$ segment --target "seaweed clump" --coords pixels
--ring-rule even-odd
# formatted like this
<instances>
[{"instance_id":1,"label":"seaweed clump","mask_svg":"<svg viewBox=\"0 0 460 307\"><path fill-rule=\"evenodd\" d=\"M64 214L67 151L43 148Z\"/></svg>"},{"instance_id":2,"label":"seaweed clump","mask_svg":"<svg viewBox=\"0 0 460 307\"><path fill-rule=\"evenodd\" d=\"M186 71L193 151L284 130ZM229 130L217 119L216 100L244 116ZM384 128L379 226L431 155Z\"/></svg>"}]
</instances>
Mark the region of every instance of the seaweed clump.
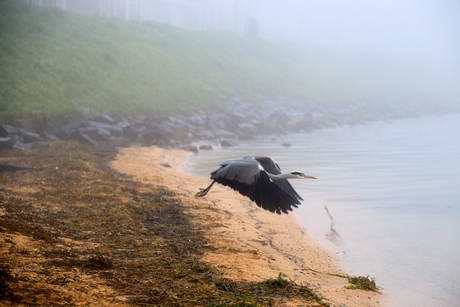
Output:
<instances>
[{"instance_id":1,"label":"seaweed clump","mask_svg":"<svg viewBox=\"0 0 460 307\"><path fill-rule=\"evenodd\" d=\"M379 288L376 284L374 278L369 278L369 276L352 276L348 277L348 282L351 284L345 288L350 289L359 289L369 291L379 292Z\"/></svg>"}]
</instances>

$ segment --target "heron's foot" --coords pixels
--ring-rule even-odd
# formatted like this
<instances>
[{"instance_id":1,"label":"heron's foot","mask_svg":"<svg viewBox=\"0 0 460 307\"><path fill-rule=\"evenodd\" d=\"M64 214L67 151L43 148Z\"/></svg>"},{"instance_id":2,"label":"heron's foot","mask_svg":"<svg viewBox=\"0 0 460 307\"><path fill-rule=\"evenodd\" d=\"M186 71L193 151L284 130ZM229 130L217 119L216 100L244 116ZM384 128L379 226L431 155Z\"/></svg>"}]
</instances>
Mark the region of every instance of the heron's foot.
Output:
<instances>
[{"instance_id":1,"label":"heron's foot","mask_svg":"<svg viewBox=\"0 0 460 307\"><path fill-rule=\"evenodd\" d=\"M207 193L206 189L200 188L200 191L195 194L195 197L202 197L206 195Z\"/></svg>"}]
</instances>

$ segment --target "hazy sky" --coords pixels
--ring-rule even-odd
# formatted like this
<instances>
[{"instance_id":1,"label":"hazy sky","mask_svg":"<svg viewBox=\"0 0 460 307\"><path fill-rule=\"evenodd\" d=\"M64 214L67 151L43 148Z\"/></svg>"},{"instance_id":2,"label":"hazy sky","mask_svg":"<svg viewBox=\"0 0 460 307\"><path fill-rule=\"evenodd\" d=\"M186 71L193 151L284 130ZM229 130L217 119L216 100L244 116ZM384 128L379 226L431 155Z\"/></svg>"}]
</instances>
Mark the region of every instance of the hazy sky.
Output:
<instances>
[{"instance_id":1,"label":"hazy sky","mask_svg":"<svg viewBox=\"0 0 460 307\"><path fill-rule=\"evenodd\" d=\"M366 51L404 55L418 55L433 56L438 58L447 57L460 64L460 0L454 0L310 0L292 0L288 1L272 0L251 1L251 14L260 21L260 36L272 35L280 39L303 42L311 46L330 47L337 49ZM285 28L291 28L290 34L286 36Z\"/></svg>"}]
</instances>

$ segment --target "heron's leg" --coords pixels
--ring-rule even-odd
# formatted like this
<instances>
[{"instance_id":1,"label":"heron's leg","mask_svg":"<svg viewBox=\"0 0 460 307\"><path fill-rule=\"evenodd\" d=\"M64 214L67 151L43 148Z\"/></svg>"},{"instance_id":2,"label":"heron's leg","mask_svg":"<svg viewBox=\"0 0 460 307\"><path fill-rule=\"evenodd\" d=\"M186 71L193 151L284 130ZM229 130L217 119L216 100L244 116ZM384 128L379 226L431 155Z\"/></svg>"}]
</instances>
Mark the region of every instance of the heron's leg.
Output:
<instances>
[{"instance_id":1,"label":"heron's leg","mask_svg":"<svg viewBox=\"0 0 460 307\"><path fill-rule=\"evenodd\" d=\"M195 197L202 197L206 195L212 187L214 185L215 181L214 181L205 189L200 188L200 191L195 194Z\"/></svg>"}]
</instances>

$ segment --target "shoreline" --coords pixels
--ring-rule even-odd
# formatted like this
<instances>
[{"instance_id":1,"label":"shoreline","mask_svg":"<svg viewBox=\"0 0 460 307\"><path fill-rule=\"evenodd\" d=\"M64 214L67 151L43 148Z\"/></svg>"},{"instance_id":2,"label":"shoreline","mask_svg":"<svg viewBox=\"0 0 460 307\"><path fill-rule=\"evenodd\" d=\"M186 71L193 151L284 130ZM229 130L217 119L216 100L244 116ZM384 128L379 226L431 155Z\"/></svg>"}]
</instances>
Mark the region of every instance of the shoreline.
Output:
<instances>
[{"instance_id":1,"label":"shoreline","mask_svg":"<svg viewBox=\"0 0 460 307\"><path fill-rule=\"evenodd\" d=\"M338 257L308 234L296 214L276 215L261 209L247 199L231 189L217 185L213 189L205 198L195 198L194 195L198 189L209 185L209 179L193 176L185 172L185 168L191 153L183 150L173 150L156 147L130 147L121 150L111 164L117 171L131 176L136 180L166 187L178 193L181 201L194 218L195 222L201 224L206 230L205 236L212 248L203 255L200 260L214 267L225 277L233 280L260 281L276 278L280 272L284 278L298 284L307 285L327 303L333 306L384 306L385 294L361 290L350 290L345 288L348 284L345 271L340 265ZM298 306L303 302L286 302L286 306ZM202 217L203 207L207 209L205 213L211 216Z\"/></svg>"}]
</instances>

